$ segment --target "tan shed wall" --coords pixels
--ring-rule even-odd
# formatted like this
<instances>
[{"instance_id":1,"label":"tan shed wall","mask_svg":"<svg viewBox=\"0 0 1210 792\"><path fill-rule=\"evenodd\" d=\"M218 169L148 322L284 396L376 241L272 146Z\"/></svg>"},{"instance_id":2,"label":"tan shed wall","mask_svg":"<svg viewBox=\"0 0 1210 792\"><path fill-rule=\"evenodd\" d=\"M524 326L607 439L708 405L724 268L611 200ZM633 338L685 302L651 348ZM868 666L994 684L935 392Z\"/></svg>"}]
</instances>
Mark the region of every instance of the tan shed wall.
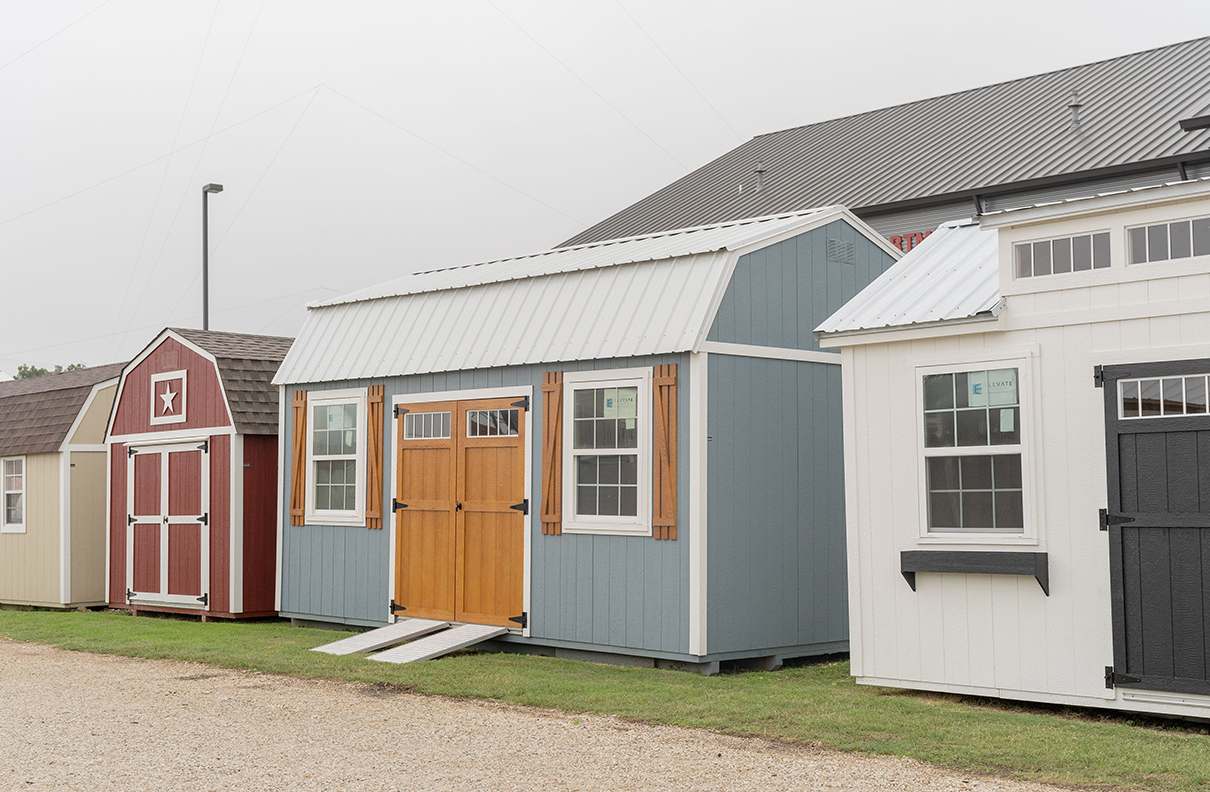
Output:
<instances>
[{"instance_id":1,"label":"tan shed wall","mask_svg":"<svg viewBox=\"0 0 1210 792\"><path fill-rule=\"evenodd\" d=\"M22 534L0 534L0 602L22 604L59 605L60 567L59 563L60 501L59 491L60 453L25 455L27 484L26 495L26 532Z\"/></svg>"},{"instance_id":2,"label":"tan shed wall","mask_svg":"<svg viewBox=\"0 0 1210 792\"><path fill-rule=\"evenodd\" d=\"M99 391L88 408L74 434L68 441L73 444L102 444L105 440L105 432L117 388L116 384Z\"/></svg>"},{"instance_id":3,"label":"tan shed wall","mask_svg":"<svg viewBox=\"0 0 1210 792\"><path fill-rule=\"evenodd\" d=\"M71 458L71 599L73 604L105 603L106 519L106 454L102 452L72 452Z\"/></svg>"}]
</instances>

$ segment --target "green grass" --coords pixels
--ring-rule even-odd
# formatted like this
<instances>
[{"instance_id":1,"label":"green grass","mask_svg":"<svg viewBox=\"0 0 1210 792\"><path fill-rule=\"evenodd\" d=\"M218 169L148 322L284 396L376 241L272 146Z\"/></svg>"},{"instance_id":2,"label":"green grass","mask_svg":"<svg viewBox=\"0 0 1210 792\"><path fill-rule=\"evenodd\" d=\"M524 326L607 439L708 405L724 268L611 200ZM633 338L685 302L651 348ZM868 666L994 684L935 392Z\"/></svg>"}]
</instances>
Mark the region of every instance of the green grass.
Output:
<instances>
[{"instance_id":1,"label":"green grass","mask_svg":"<svg viewBox=\"0 0 1210 792\"><path fill-rule=\"evenodd\" d=\"M793 666L773 673L744 672L709 678L683 672L617 667L533 656L465 653L430 662L401 666L376 663L357 657L336 657L305 651L343 636L333 631L292 628L283 622L207 623L161 618L135 618L119 613L0 611L0 637L55 645L64 649L158 659L185 660L259 672L397 685L417 693L480 698L580 712L607 713L641 721L713 729L727 733L817 744L843 750L911 757L957 770L1078 786L1210 791L1210 737L1205 726L1102 714L1089 710L1051 709L953 696L860 687L851 680L847 661Z\"/></svg>"}]
</instances>

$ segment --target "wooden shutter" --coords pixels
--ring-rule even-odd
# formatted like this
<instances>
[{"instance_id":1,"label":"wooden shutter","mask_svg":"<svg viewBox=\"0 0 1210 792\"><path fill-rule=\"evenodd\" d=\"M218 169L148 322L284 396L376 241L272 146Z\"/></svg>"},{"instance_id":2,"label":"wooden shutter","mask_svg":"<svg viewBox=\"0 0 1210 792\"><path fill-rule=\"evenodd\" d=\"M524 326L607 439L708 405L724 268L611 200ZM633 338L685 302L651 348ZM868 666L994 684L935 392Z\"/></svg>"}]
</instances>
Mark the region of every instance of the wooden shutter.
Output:
<instances>
[{"instance_id":1,"label":"wooden shutter","mask_svg":"<svg viewBox=\"0 0 1210 792\"><path fill-rule=\"evenodd\" d=\"M542 507L541 512L542 534L561 535L562 460L562 428L563 372L545 372L542 389L543 408L542 461Z\"/></svg>"},{"instance_id":2,"label":"wooden shutter","mask_svg":"<svg viewBox=\"0 0 1210 792\"><path fill-rule=\"evenodd\" d=\"M305 525L306 466L307 420L307 390L296 390L293 395L292 406L292 423L293 427L292 446L292 467L290 513L290 524L296 526Z\"/></svg>"},{"instance_id":3,"label":"wooden shutter","mask_svg":"<svg viewBox=\"0 0 1210 792\"><path fill-rule=\"evenodd\" d=\"M366 527L370 529L382 529L384 408L384 385L373 385L368 388L367 475L366 514Z\"/></svg>"},{"instance_id":4,"label":"wooden shutter","mask_svg":"<svg viewBox=\"0 0 1210 792\"><path fill-rule=\"evenodd\" d=\"M676 498L677 492L677 364L655 366L653 388L654 421L653 426L653 536L657 539L673 540L677 538L676 530L677 508Z\"/></svg>"}]
</instances>

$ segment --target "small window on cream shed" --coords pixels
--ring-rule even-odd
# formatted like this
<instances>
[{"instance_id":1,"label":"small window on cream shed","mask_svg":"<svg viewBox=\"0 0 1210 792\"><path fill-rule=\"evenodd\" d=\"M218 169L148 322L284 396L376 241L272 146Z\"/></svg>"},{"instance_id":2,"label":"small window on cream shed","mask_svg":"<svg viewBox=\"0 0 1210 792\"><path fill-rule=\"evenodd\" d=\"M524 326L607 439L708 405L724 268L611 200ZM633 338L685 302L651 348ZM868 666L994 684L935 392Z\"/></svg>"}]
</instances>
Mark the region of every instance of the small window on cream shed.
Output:
<instances>
[{"instance_id":1,"label":"small window on cream shed","mask_svg":"<svg viewBox=\"0 0 1210 792\"><path fill-rule=\"evenodd\" d=\"M0 488L3 498L2 511L0 511L0 533L25 533L25 500L26 482L24 457L14 457L0 460Z\"/></svg>"},{"instance_id":2,"label":"small window on cream shed","mask_svg":"<svg viewBox=\"0 0 1210 792\"><path fill-rule=\"evenodd\" d=\"M366 390L311 392L307 399L308 417L306 520L307 524L360 525L365 523L366 485Z\"/></svg>"}]
</instances>

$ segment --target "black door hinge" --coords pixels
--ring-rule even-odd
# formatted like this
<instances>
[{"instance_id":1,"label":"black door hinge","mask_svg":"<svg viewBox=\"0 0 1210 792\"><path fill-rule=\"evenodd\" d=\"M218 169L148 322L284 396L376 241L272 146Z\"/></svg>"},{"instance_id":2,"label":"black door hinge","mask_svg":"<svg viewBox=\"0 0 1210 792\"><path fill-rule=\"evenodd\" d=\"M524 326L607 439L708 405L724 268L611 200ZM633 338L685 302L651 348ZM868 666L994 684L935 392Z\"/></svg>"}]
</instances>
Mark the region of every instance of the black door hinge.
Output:
<instances>
[{"instance_id":1,"label":"black door hinge","mask_svg":"<svg viewBox=\"0 0 1210 792\"><path fill-rule=\"evenodd\" d=\"M197 597L197 600L205 606L208 607L208 593L207 593Z\"/></svg>"},{"instance_id":2,"label":"black door hinge","mask_svg":"<svg viewBox=\"0 0 1210 792\"><path fill-rule=\"evenodd\" d=\"M391 599L390 604L390 613L393 615L397 614L397 612L406 610L406 606L397 605L394 599Z\"/></svg>"},{"instance_id":3,"label":"black door hinge","mask_svg":"<svg viewBox=\"0 0 1210 792\"><path fill-rule=\"evenodd\" d=\"M208 449L209 441L204 441L196 448L204 453L208 453Z\"/></svg>"},{"instance_id":4,"label":"black door hinge","mask_svg":"<svg viewBox=\"0 0 1210 792\"><path fill-rule=\"evenodd\" d=\"M1101 531L1107 531L1111 525L1116 525L1134 522L1135 518L1117 514L1110 514L1107 509L1103 508L1099 510L1099 525Z\"/></svg>"},{"instance_id":5,"label":"black door hinge","mask_svg":"<svg viewBox=\"0 0 1210 792\"><path fill-rule=\"evenodd\" d=\"M530 408L530 396L526 396L518 401L511 403L510 406L515 407L519 407L524 411L528 412Z\"/></svg>"},{"instance_id":6,"label":"black door hinge","mask_svg":"<svg viewBox=\"0 0 1210 792\"><path fill-rule=\"evenodd\" d=\"M1106 689L1112 689L1118 685L1128 685L1139 684L1142 680L1139 678L1125 674L1115 673L1113 666L1107 666L1105 669L1105 685Z\"/></svg>"},{"instance_id":7,"label":"black door hinge","mask_svg":"<svg viewBox=\"0 0 1210 792\"><path fill-rule=\"evenodd\" d=\"M523 514L528 515L529 506L528 505L528 499L524 499L521 503L512 505L511 504L510 509L521 511Z\"/></svg>"},{"instance_id":8,"label":"black door hinge","mask_svg":"<svg viewBox=\"0 0 1210 792\"><path fill-rule=\"evenodd\" d=\"M197 519L198 522L204 525L208 525L208 513L200 516Z\"/></svg>"},{"instance_id":9,"label":"black door hinge","mask_svg":"<svg viewBox=\"0 0 1210 792\"><path fill-rule=\"evenodd\" d=\"M528 624L527 612L523 612L520 616L510 617L507 620L518 623L522 628L526 628Z\"/></svg>"},{"instance_id":10,"label":"black door hinge","mask_svg":"<svg viewBox=\"0 0 1210 792\"><path fill-rule=\"evenodd\" d=\"M127 605L131 603L135 594L129 587L126 591L126 599Z\"/></svg>"},{"instance_id":11,"label":"black door hinge","mask_svg":"<svg viewBox=\"0 0 1210 792\"><path fill-rule=\"evenodd\" d=\"M396 418L400 417L400 416L409 412L409 410L405 408L400 405L395 405L393 408L393 416Z\"/></svg>"},{"instance_id":12,"label":"black door hinge","mask_svg":"<svg viewBox=\"0 0 1210 792\"><path fill-rule=\"evenodd\" d=\"M407 508L407 504L401 503L397 500L393 498L392 506L393 504L393 510L397 510Z\"/></svg>"},{"instance_id":13,"label":"black door hinge","mask_svg":"<svg viewBox=\"0 0 1210 792\"><path fill-rule=\"evenodd\" d=\"M1094 387L1103 387L1104 381L1103 365L1096 365L1094 368Z\"/></svg>"},{"instance_id":14,"label":"black door hinge","mask_svg":"<svg viewBox=\"0 0 1210 792\"><path fill-rule=\"evenodd\" d=\"M128 515L128 526L134 524L135 522L135 517L132 515Z\"/></svg>"},{"instance_id":15,"label":"black door hinge","mask_svg":"<svg viewBox=\"0 0 1210 792\"><path fill-rule=\"evenodd\" d=\"M132 447L128 447L127 449L127 453L128 457L132 457L137 453L136 449Z\"/></svg>"}]
</instances>

